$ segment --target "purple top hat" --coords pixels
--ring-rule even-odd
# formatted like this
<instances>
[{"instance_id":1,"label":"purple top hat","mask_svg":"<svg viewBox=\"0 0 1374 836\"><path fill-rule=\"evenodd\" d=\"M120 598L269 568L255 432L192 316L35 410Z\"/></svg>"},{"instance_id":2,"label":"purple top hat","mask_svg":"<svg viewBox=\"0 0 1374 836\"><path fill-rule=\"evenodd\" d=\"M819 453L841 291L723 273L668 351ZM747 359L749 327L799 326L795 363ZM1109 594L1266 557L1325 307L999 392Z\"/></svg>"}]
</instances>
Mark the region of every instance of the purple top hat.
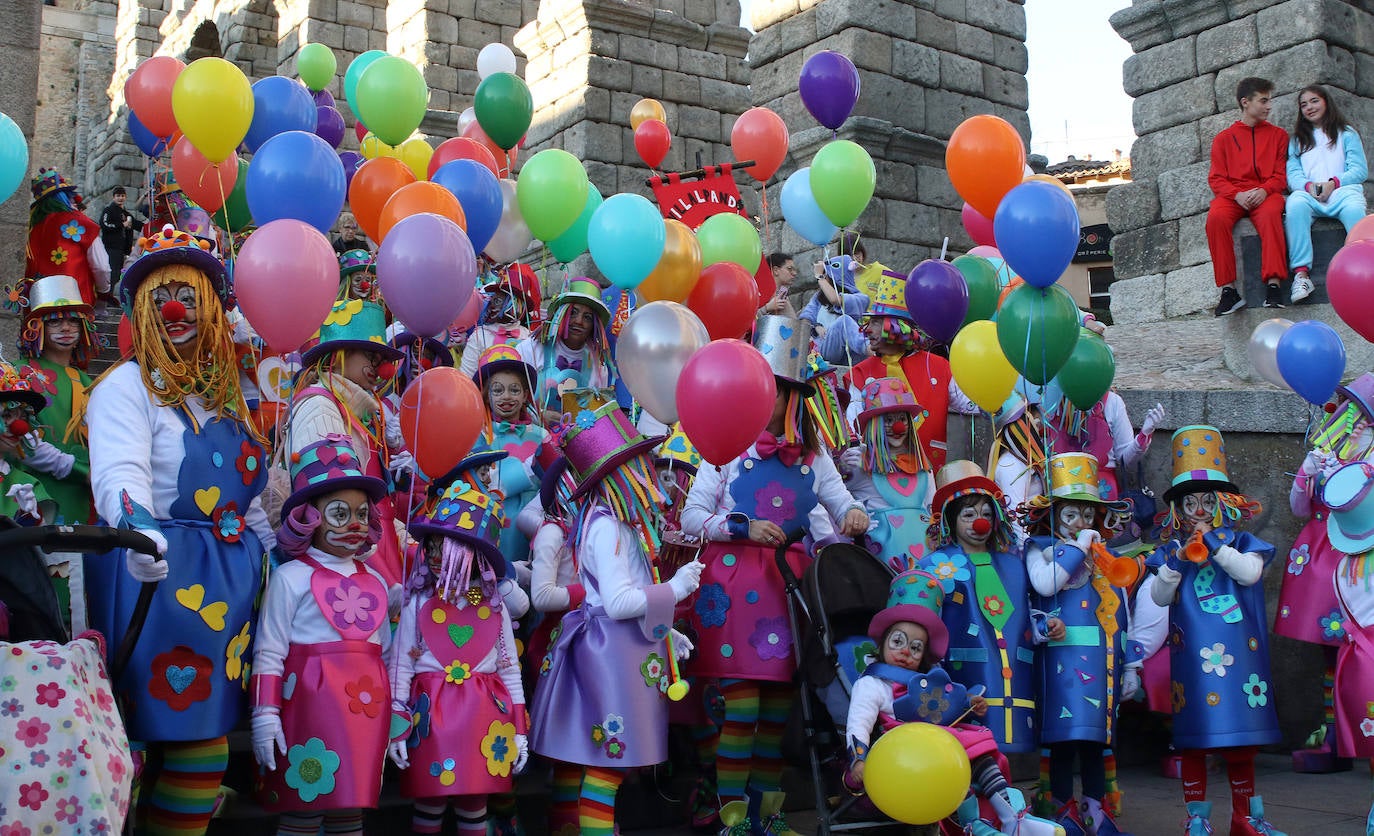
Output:
<instances>
[{"instance_id":1,"label":"purple top hat","mask_svg":"<svg viewBox=\"0 0 1374 836\"><path fill-rule=\"evenodd\" d=\"M386 485L382 480L363 474L361 462L352 448L349 436L330 434L323 439L308 445L292 457L291 472L293 493L284 501L280 514L284 519L294 508L319 496L339 490L354 488L361 490L375 503L386 494Z\"/></svg>"},{"instance_id":2,"label":"purple top hat","mask_svg":"<svg viewBox=\"0 0 1374 836\"><path fill-rule=\"evenodd\" d=\"M1346 385L1337 385L1336 390L1337 394L1358 405L1367 420L1374 422L1374 372L1366 372Z\"/></svg>"},{"instance_id":3,"label":"purple top hat","mask_svg":"<svg viewBox=\"0 0 1374 836\"><path fill-rule=\"evenodd\" d=\"M571 497L574 501L583 496L621 464L640 454L649 452L664 439L661 435L645 439L618 405L613 402L604 405L594 411L582 413L577 420L577 425L568 431L562 440L562 448L577 485Z\"/></svg>"}]
</instances>

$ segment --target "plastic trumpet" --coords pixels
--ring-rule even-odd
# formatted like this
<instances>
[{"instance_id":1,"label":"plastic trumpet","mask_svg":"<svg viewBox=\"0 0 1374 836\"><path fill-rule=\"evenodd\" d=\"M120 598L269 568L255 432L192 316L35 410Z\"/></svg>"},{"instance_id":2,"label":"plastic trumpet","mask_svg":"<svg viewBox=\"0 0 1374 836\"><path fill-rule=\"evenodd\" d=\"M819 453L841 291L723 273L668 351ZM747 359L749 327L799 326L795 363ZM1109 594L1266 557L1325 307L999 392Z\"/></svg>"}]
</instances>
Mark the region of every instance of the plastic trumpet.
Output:
<instances>
[{"instance_id":1,"label":"plastic trumpet","mask_svg":"<svg viewBox=\"0 0 1374 836\"><path fill-rule=\"evenodd\" d=\"M1202 531L1195 530L1193 534L1181 550L1182 556L1190 562L1197 564L1204 562L1208 558L1209 549L1203 538Z\"/></svg>"},{"instance_id":2,"label":"plastic trumpet","mask_svg":"<svg viewBox=\"0 0 1374 836\"><path fill-rule=\"evenodd\" d=\"M1140 564L1133 558L1114 555L1101 541L1094 541L1091 547L1091 551L1095 561L1111 584L1116 587L1128 588L1135 585L1140 577Z\"/></svg>"}]
</instances>

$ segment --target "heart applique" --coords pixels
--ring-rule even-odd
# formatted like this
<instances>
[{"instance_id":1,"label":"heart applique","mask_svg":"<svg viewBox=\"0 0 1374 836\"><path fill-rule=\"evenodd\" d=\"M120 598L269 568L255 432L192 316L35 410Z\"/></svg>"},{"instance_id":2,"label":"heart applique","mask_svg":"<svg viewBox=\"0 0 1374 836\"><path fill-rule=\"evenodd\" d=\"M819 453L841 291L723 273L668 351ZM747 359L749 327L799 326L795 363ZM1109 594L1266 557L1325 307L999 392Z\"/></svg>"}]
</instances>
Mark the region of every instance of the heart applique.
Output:
<instances>
[{"instance_id":1,"label":"heart applique","mask_svg":"<svg viewBox=\"0 0 1374 836\"><path fill-rule=\"evenodd\" d=\"M214 630L218 632L223 630L225 626L225 618L228 612L228 606L226 602L222 601L216 601L199 610L199 614L206 624Z\"/></svg>"},{"instance_id":2,"label":"heart applique","mask_svg":"<svg viewBox=\"0 0 1374 836\"><path fill-rule=\"evenodd\" d=\"M450 624L447 629L447 633L450 640L456 648L461 648L470 641L475 632L474 627L467 625L462 625Z\"/></svg>"},{"instance_id":3,"label":"heart applique","mask_svg":"<svg viewBox=\"0 0 1374 836\"><path fill-rule=\"evenodd\" d=\"M176 694L182 694L192 685L197 675L197 671L194 666L184 666L169 665L165 672L165 678Z\"/></svg>"},{"instance_id":4,"label":"heart applique","mask_svg":"<svg viewBox=\"0 0 1374 836\"><path fill-rule=\"evenodd\" d=\"M768 354L775 350L775 346L771 343L767 342L760 342L758 347L761 353Z\"/></svg>"},{"instance_id":5,"label":"heart applique","mask_svg":"<svg viewBox=\"0 0 1374 836\"><path fill-rule=\"evenodd\" d=\"M502 449L508 453L511 459L526 461L533 458L539 447L538 441L528 440L519 443L511 442L503 445Z\"/></svg>"},{"instance_id":6,"label":"heart applique","mask_svg":"<svg viewBox=\"0 0 1374 836\"><path fill-rule=\"evenodd\" d=\"M798 348L794 347L790 350L790 358L794 359L798 357L800 353Z\"/></svg>"},{"instance_id":7,"label":"heart applique","mask_svg":"<svg viewBox=\"0 0 1374 836\"><path fill-rule=\"evenodd\" d=\"M888 519L893 528L900 528L904 525L905 519L905 515L889 514Z\"/></svg>"},{"instance_id":8,"label":"heart applique","mask_svg":"<svg viewBox=\"0 0 1374 836\"><path fill-rule=\"evenodd\" d=\"M175 596L177 602L188 609L195 611L199 611L204 600L205 591L203 586L199 584L195 584L189 587L176 589Z\"/></svg>"},{"instance_id":9,"label":"heart applique","mask_svg":"<svg viewBox=\"0 0 1374 836\"><path fill-rule=\"evenodd\" d=\"M686 453L688 452L686 439L684 435L674 435L667 441L667 449L674 452Z\"/></svg>"},{"instance_id":10,"label":"heart applique","mask_svg":"<svg viewBox=\"0 0 1374 836\"><path fill-rule=\"evenodd\" d=\"M464 511L460 517L456 524L460 528L472 530L475 526L475 522L468 511Z\"/></svg>"},{"instance_id":11,"label":"heart applique","mask_svg":"<svg viewBox=\"0 0 1374 836\"><path fill-rule=\"evenodd\" d=\"M908 476L893 476L889 478L889 483L894 490L903 497L909 497L914 494L919 484L919 479Z\"/></svg>"},{"instance_id":12,"label":"heart applique","mask_svg":"<svg viewBox=\"0 0 1374 836\"><path fill-rule=\"evenodd\" d=\"M790 339L794 332L794 328L787 326L779 326L778 332L783 339Z\"/></svg>"},{"instance_id":13,"label":"heart applique","mask_svg":"<svg viewBox=\"0 0 1374 836\"><path fill-rule=\"evenodd\" d=\"M208 518L218 505L221 494L220 488L215 486L205 489L197 489L194 493L194 501L198 509L200 509Z\"/></svg>"},{"instance_id":14,"label":"heart applique","mask_svg":"<svg viewBox=\"0 0 1374 836\"><path fill-rule=\"evenodd\" d=\"M286 677L283 683L282 690L282 697L285 701L291 699L297 684L297 674L293 672Z\"/></svg>"}]
</instances>

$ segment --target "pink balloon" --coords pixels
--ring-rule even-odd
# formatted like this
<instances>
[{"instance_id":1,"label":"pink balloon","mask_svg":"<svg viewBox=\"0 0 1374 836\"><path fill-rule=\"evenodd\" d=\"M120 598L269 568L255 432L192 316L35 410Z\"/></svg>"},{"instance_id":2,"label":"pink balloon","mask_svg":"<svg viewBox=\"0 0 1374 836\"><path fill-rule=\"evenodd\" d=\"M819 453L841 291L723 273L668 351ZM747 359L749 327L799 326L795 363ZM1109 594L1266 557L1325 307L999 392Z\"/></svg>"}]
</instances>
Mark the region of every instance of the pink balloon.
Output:
<instances>
[{"instance_id":1,"label":"pink balloon","mask_svg":"<svg viewBox=\"0 0 1374 836\"><path fill-rule=\"evenodd\" d=\"M968 254L990 259L996 258L1003 261L1000 251L995 246L985 245L980 245L972 248L968 251Z\"/></svg>"},{"instance_id":2,"label":"pink balloon","mask_svg":"<svg viewBox=\"0 0 1374 836\"><path fill-rule=\"evenodd\" d=\"M377 273L383 297L391 311L411 332L429 337L444 333L461 312L473 294L477 272L476 254L466 233L450 219L431 213L419 213L403 218L391 227L376 256Z\"/></svg>"},{"instance_id":3,"label":"pink balloon","mask_svg":"<svg viewBox=\"0 0 1374 836\"><path fill-rule=\"evenodd\" d=\"M1343 247L1336 253L1327 269L1326 278L1326 287L1332 306L1343 321L1368 341L1374 342L1374 307L1369 300L1374 297L1374 240L1358 240Z\"/></svg>"},{"instance_id":4,"label":"pink balloon","mask_svg":"<svg viewBox=\"0 0 1374 836\"><path fill-rule=\"evenodd\" d=\"M965 203L961 211L961 217L964 228L977 245L992 247L996 246L992 220L984 216L969 204Z\"/></svg>"},{"instance_id":5,"label":"pink balloon","mask_svg":"<svg viewBox=\"0 0 1374 836\"><path fill-rule=\"evenodd\" d=\"M720 339L710 343L690 357L681 371L676 388L679 417L684 431L705 460L716 465L728 464L750 447L770 421L777 395L776 383L771 369L761 353L749 344L737 339ZM720 420L727 413L731 420Z\"/></svg>"},{"instance_id":6,"label":"pink balloon","mask_svg":"<svg viewBox=\"0 0 1374 836\"><path fill-rule=\"evenodd\" d=\"M251 234L240 250L234 266L234 289L238 302L253 329L277 353L287 353L297 348L314 334L329 314L339 286L338 263L330 241L311 225L295 219L280 219L266 223Z\"/></svg>"},{"instance_id":7,"label":"pink balloon","mask_svg":"<svg viewBox=\"0 0 1374 836\"><path fill-rule=\"evenodd\" d=\"M1374 239L1374 216L1367 215L1355 224L1349 231L1345 240L1345 244L1350 244L1358 241Z\"/></svg>"},{"instance_id":8,"label":"pink balloon","mask_svg":"<svg viewBox=\"0 0 1374 836\"><path fill-rule=\"evenodd\" d=\"M482 298L479 293L473 292L458 315L450 325L450 332L464 332L476 325L482 307Z\"/></svg>"}]
</instances>

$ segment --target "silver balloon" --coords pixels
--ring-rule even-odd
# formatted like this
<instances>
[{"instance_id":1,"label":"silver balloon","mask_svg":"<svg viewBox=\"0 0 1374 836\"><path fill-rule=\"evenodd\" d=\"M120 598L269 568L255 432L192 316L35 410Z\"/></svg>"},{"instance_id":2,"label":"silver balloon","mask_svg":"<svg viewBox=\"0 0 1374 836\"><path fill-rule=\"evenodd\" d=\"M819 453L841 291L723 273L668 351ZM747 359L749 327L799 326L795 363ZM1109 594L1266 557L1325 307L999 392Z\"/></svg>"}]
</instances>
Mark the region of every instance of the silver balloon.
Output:
<instances>
[{"instance_id":1,"label":"silver balloon","mask_svg":"<svg viewBox=\"0 0 1374 836\"><path fill-rule=\"evenodd\" d=\"M1253 331L1247 345L1247 353L1251 368L1265 380L1279 387L1289 388L1280 372L1277 361L1277 349L1280 339L1294 323L1290 320L1282 318L1273 318L1260 323Z\"/></svg>"},{"instance_id":2,"label":"silver balloon","mask_svg":"<svg viewBox=\"0 0 1374 836\"><path fill-rule=\"evenodd\" d=\"M676 389L679 376L690 357L711 341L704 325L692 311L680 303L667 301L655 301L638 308L625 323L617 340L616 361L621 377L629 391L645 410L664 424L670 425L678 420Z\"/></svg>"},{"instance_id":3,"label":"silver balloon","mask_svg":"<svg viewBox=\"0 0 1374 836\"><path fill-rule=\"evenodd\" d=\"M532 235L521 214L516 197L516 181L508 178L500 180L503 199L503 209L498 228L487 244L484 251L491 259L500 264L512 262L528 249L532 240Z\"/></svg>"}]
</instances>

